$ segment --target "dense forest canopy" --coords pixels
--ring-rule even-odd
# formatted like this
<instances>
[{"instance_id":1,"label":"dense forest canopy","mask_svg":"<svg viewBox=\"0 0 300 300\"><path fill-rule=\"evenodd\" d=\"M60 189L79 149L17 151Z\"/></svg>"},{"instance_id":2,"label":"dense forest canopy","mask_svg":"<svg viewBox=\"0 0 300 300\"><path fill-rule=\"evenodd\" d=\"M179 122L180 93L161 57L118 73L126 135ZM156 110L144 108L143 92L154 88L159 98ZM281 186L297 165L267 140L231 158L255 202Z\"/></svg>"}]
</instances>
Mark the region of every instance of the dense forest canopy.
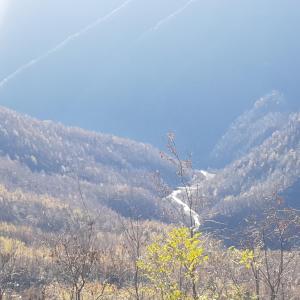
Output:
<instances>
[{"instance_id":1,"label":"dense forest canopy","mask_svg":"<svg viewBox=\"0 0 300 300\"><path fill-rule=\"evenodd\" d=\"M287 108L283 95L275 91L254 102L254 107L235 120L216 146L211 158L218 164L221 160L224 167L207 171L193 169L192 160L182 158L176 147L176 134L169 133L165 153L152 146L127 139L66 126L54 122L38 120L3 107L0 108L0 207L0 296L20 295L26 299L59 299L63 297L74 299L174 299L245 299L271 296L271 300L297 295L297 279L299 255L299 220L300 114Z\"/></svg>"}]
</instances>

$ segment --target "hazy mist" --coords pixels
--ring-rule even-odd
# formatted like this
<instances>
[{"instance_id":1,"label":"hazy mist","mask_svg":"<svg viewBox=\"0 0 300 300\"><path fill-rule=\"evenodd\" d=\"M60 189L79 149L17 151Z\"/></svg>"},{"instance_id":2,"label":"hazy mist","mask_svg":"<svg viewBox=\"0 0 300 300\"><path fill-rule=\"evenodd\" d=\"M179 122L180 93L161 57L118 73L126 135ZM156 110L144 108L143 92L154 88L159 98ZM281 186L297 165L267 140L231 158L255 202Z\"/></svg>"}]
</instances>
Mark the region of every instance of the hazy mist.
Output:
<instances>
[{"instance_id":1,"label":"hazy mist","mask_svg":"<svg viewBox=\"0 0 300 300\"><path fill-rule=\"evenodd\" d=\"M0 82L25 65L24 69L9 78L0 89L0 104L22 111L39 118L56 120L68 124L131 138L149 143L164 148L166 131L176 132L180 148L184 151L193 151L197 165L206 166L208 154L233 120L244 111L251 107L255 100L275 89L281 91L292 106L299 107L300 91L299 84L300 54L300 2L295 0L238 1L136 0L129 1L109 0L98 1L94 0L45 0L41 1L27 0L14 0L6 1L0 0ZM55 47L70 37L74 36L56 51ZM94 26L86 27L95 22Z\"/></svg>"}]
</instances>

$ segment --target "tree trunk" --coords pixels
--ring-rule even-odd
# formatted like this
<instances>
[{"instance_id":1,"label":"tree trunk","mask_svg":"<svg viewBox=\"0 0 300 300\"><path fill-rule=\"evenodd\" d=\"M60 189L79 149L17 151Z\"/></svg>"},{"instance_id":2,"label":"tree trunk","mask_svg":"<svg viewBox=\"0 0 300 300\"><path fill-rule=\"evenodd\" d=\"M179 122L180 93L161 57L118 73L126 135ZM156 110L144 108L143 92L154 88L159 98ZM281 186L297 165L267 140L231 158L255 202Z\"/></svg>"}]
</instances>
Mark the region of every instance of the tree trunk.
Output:
<instances>
[{"instance_id":1,"label":"tree trunk","mask_svg":"<svg viewBox=\"0 0 300 300\"><path fill-rule=\"evenodd\" d=\"M134 283L135 288L136 300L140 300L139 291L139 269L137 265L135 265Z\"/></svg>"},{"instance_id":2,"label":"tree trunk","mask_svg":"<svg viewBox=\"0 0 300 300\"><path fill-rule=\"evenodd\" d=\"M271 293L271 295L270 300L276 300L277 296L274 290L272 288Z\"/></svg>"},{"instance_id":3,"label":"tree trunk","mask_svg":"<svg viewBox=\"0 0 300 300\"><path fill-rule=\"evenodd\" d=\"M81 291L77 289L75 291L75 300L80 300L81 298Z\"/></svg>"},{"instance_id":4,"label":"tree trunk","mask_svg":"<svg viewBox=\"0 0 300 300\"><path fill-rule=\"evenodd\" d=\"M256 294L256 300L260 300L260 286L259 277L259 273L257 270L255 273L255 278Z\"/></svg>"},{"instance_id":5,"label":"tree trunk","mask_svg":"<svg viewBox=\"0 0 300 300\"><path fill-rule=\"evenodd\" d=\"M193 299L196 300L198 299L198 295L196 287L195 276L195 274L193 274L192 279L192 285Z\"/></svg>"}]
</instances>

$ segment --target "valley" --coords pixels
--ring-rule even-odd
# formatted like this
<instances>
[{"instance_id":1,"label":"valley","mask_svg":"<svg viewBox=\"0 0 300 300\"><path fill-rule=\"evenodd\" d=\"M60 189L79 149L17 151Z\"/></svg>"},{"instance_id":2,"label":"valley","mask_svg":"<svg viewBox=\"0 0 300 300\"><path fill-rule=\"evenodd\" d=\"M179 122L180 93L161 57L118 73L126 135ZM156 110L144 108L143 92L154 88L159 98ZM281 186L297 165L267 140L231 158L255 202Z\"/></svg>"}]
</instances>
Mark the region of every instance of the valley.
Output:
<instances>
[{"instance_id":1,"label":"valley","mask_svg":"<svg viewBox=\"0 0 300 300\"><path fill-rule=\"evenodd\" d=\"M141 0L0 0L0 300L300 300L300 91L299 87L300 49L300 2L290 1Z\"/></svg>"},{"instance_id":2,"label":"valley","mask_svg":"<svg viewBox=\"0 0 300 300\"><path fill-rule=\"evenodd\" d=\"M244 221L256 217L259 226L264 226L264 214L271 218L275 208L278 215L272 222L287 222L290 237L298 231L299 206L297 185L299 180L300 153L299 148L300 118L298 112L280 113L282 101L279 94L273 92L255 103L254 109L247 112L235 122L216 147L217 158L226 163L230 156L231 162L220 169L204 170L193 170L191 161L181 158L176 148L175 135L169 134L168 147L164 153L150 145L110 135L91 132L49 121L41 121L5 108L0 108L1 121L0 126L0 249L7 249L0 256L0 261L3 265L0 274L0 282L7 292L12 291L21 293L25 299L31 299L30 292L38 297L43 286L48 299L56 298L53 287L61 293L64 288L56 285L67 281L58 274L68 274L68 268L83 267L80 260L96 251L97 256L90 261L88 275L78 275L76 282L90 281L87 286L83 284L87 299L92 299L90 285L96 277L100 275L97 293L107 299L130 299L135 284L141 285L145 283L139 273L146 265L140 268L136 264L151 263L140 253L147 253L147 244L154 242L162 235L167 236L174 226L185 226L191 230L191 240L201 231L205 236L204 246L212 259L219 255L229 255L228 260L234 265L235 255L245 255L238 252L231 253L222 246L215 247L215 243L240 247L247 239L252 224ZM277 250L283 250L276 240L277 236L274 231L265 245L278 245L268 255L277 256ZM296 255L292 265L295 272L299 242L299 234L291 246ZM18 276L12 276L12 267L16 263ZM205 280L211 280L206 264ZM128 274L124 277L120 269L124 268ZM58 273L50 276L48 268ZM18 289L12 289L10 284L18 284ZM68 260L69 254L74 260L74 265ZM70 278L75 281L74 273L69 273ZM226 283L230 279L223 275Z\"/></svg>"}]
</instances>

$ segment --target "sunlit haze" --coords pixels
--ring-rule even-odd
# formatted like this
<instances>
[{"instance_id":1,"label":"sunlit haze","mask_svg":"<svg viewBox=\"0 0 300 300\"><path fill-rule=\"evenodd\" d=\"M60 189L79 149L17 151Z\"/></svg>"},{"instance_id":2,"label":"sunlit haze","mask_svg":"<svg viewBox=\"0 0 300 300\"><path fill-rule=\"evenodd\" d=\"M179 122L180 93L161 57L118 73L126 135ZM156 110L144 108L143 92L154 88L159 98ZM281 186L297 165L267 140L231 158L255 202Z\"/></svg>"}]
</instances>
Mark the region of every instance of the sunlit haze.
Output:
<instances>
[{"instance_id":1,"label":"sunlit haze","mask_svg":"<svg viewBox=\"0 0 300 300\"><path fill-rule=\"evenodd\" d=\"M0 0L0 300L18 299L69 300L133 300L266 299L277 300L300 299L300 8L300 0Z\"/></svg>"},{"instance_id":2,"label":"sunlit haze","mask_svg":"<svg viewBox=\"0 0 300 300\"><path fill-rule=\"evenodd\" d=\"M8 0L0 0L0 25L1 27L4 20L5 16L8 6Z\"/></svg>"}]
</instances>

